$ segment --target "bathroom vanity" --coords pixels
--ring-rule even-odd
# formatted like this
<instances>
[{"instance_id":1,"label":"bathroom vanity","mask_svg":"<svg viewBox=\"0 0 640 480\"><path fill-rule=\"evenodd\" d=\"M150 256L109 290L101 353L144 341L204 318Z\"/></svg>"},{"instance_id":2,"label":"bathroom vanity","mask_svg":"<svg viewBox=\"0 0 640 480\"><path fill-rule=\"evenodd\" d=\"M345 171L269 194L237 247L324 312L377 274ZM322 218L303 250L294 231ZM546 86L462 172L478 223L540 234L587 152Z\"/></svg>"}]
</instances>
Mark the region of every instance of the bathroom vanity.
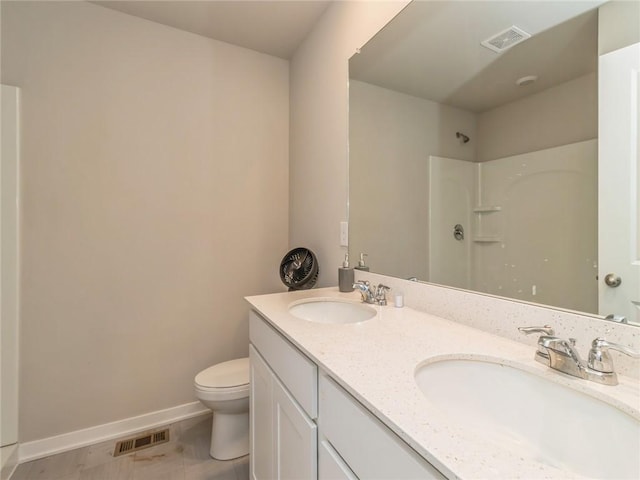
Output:
<instances>
[{"instance_id":1,"label":"bathroom vanity","mask_svg":"<svg viewBox=\"0 0 640 480\"><path fill-rule=\"evenodd\" d=\"M535 347L527 345L408 307L365 306L376 311L366 320L350 323L337 313L337 323L323 317L304 319L292 315L294 305L316 300L320 305L344 302L357 308L361 304L359 293L340 293L337 288L321 289L250 297L251 417L251 478L257 480L272 478L348 479L363 478L413 479L470 478L618 478L627 474L636 475L639 446L633 443L640 432L640 397L638 380L621 375L618 387L605 386L560 374L534 361ZM441 364L448 360L463 360L502 367L550 385L568 394L569 403L576 397L603 407L607 421L621 422L620 435L628 435L632 445L621 447L625 441L615 442L623 451L617 461L621 466L592 464L572 453L554 459L554 452L536 444L535 438L525 438L491 423L491 418L480 413L476 418L456 414L434 401L417 383L416 373L433 364ZM566 435L584 435L573 424ZM541 438L550 432L541 425Z\"/></svg>"},{"instance_id":2,"label":"bathroom vanity","mask_svg":"<svg viewBox=\"0 0 640 480\"><path fill-rule=\"evenodd\" d=\"M342 478L346 479L365 478L410 479L414 478L435 479L444 478L439 472L388 429L353 397L336 383L330 376L273 328L263 317L252 310L250 314L251 345L250 349L251 371L251 435L252 439L251 456L252 479L284 478Z\"/></svg>"}]
</instances>

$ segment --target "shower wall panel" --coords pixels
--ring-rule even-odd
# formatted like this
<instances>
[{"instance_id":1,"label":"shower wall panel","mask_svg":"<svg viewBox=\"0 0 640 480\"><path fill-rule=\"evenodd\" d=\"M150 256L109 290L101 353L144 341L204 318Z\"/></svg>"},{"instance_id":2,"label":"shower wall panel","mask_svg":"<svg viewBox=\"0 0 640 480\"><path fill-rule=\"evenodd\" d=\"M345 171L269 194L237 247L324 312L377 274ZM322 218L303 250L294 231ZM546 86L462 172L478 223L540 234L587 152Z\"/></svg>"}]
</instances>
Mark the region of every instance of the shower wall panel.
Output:
<instances>
[{"instance_id":1,"label":"shower wall panel","mask_svg":"<svg viewBox=\"0 0 640 480\"><path fill-rule=\"evenodd\" d=\"M488 293L581 311L597 313L597 139L580 142L504 158L478 164L479 199L482 205L500 208L477 213L476 234L485 241L473 242L473 267L474 289Z\"/></svg>"},{"instance_id":2,"label":"shower wall panel","mask_svg":"<svg viewBox=\"0 0 640 480\"><path fill-rule=\"evenodd\" d=\"M476 164L471 162L440 157L429 156L429 229L429 274L427 280L433 283L468 289L471 285L471 243L473 236L471 216L473 201L475 194L474 189ZM454 236L454 229L458 224L464 233Z\"/></svg>"}]
</instances>

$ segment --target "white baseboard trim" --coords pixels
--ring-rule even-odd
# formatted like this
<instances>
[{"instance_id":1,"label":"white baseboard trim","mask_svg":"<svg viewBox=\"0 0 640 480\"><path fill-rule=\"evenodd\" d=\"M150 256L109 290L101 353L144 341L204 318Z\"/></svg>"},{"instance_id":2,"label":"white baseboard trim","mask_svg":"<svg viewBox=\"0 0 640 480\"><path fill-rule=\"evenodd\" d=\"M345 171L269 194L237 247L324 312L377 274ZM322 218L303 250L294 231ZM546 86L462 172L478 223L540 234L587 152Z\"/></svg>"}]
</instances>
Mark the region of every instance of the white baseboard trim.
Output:
<instances>
[{"instance_id":1,"label":"white baseboard trim","mask_svg":"<svg viewBox=\"0 0 640 480\"><path fill-rule=\"evenodd\" d=\"M20 444L18 458L21 463L86 446L155 428L210 412L201 402L197 401L170 408L97 426L71 432L43 439Z\"/></svg>"},{"instance_id":2,"label":"white baseboard trim","mask_svg":"<svg viewBox=\"0 0 640 480\"><path fill-rule=\"evenodd\" d=\"M13 444L0 448L0 480L8 480L13 473L18 464L18 444Z\"/></svg>"}]
</instances>

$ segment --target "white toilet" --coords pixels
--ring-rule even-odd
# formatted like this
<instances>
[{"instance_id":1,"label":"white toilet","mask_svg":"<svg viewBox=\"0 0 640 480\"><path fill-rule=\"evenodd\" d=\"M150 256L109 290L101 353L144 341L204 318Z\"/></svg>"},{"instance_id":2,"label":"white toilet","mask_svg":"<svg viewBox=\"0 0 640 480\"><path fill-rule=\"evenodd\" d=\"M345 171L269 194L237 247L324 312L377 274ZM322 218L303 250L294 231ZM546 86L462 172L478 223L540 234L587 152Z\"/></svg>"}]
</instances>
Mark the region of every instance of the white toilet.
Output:
<instances>
[{"instance_id":1,"label":"white toilet","mask_svg":"<svg viewBox=\"0 0 640 480\"><path fill-rule=\"evenodd\" d=\"M249 450L249 357L224 362L205 369L195 376L195 390L197 398L206 406L213 411L213 417L210 454L214 458L220 460L227 460L247 455Z\"/></svg>"}]
</instances>

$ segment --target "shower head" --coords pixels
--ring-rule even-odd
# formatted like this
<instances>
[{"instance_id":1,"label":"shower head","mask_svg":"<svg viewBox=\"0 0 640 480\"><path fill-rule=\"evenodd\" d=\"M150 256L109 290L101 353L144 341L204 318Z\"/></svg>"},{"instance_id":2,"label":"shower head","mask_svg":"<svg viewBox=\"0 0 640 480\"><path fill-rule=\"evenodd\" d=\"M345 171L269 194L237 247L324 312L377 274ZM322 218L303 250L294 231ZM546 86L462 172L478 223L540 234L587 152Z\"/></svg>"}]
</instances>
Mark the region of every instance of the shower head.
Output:
<instances>
[{"instance_id":1,"label":"shower head","mask_svg":"<svg viewBox=\"0 0 640 480\"><path fill-rule=\"evenodd\" d=\"M456 138L461 139L461 143L463 143L464 144L469 142L470 138L466 135L460 132L456 132Z\"/></svg>"}]
</instances>

